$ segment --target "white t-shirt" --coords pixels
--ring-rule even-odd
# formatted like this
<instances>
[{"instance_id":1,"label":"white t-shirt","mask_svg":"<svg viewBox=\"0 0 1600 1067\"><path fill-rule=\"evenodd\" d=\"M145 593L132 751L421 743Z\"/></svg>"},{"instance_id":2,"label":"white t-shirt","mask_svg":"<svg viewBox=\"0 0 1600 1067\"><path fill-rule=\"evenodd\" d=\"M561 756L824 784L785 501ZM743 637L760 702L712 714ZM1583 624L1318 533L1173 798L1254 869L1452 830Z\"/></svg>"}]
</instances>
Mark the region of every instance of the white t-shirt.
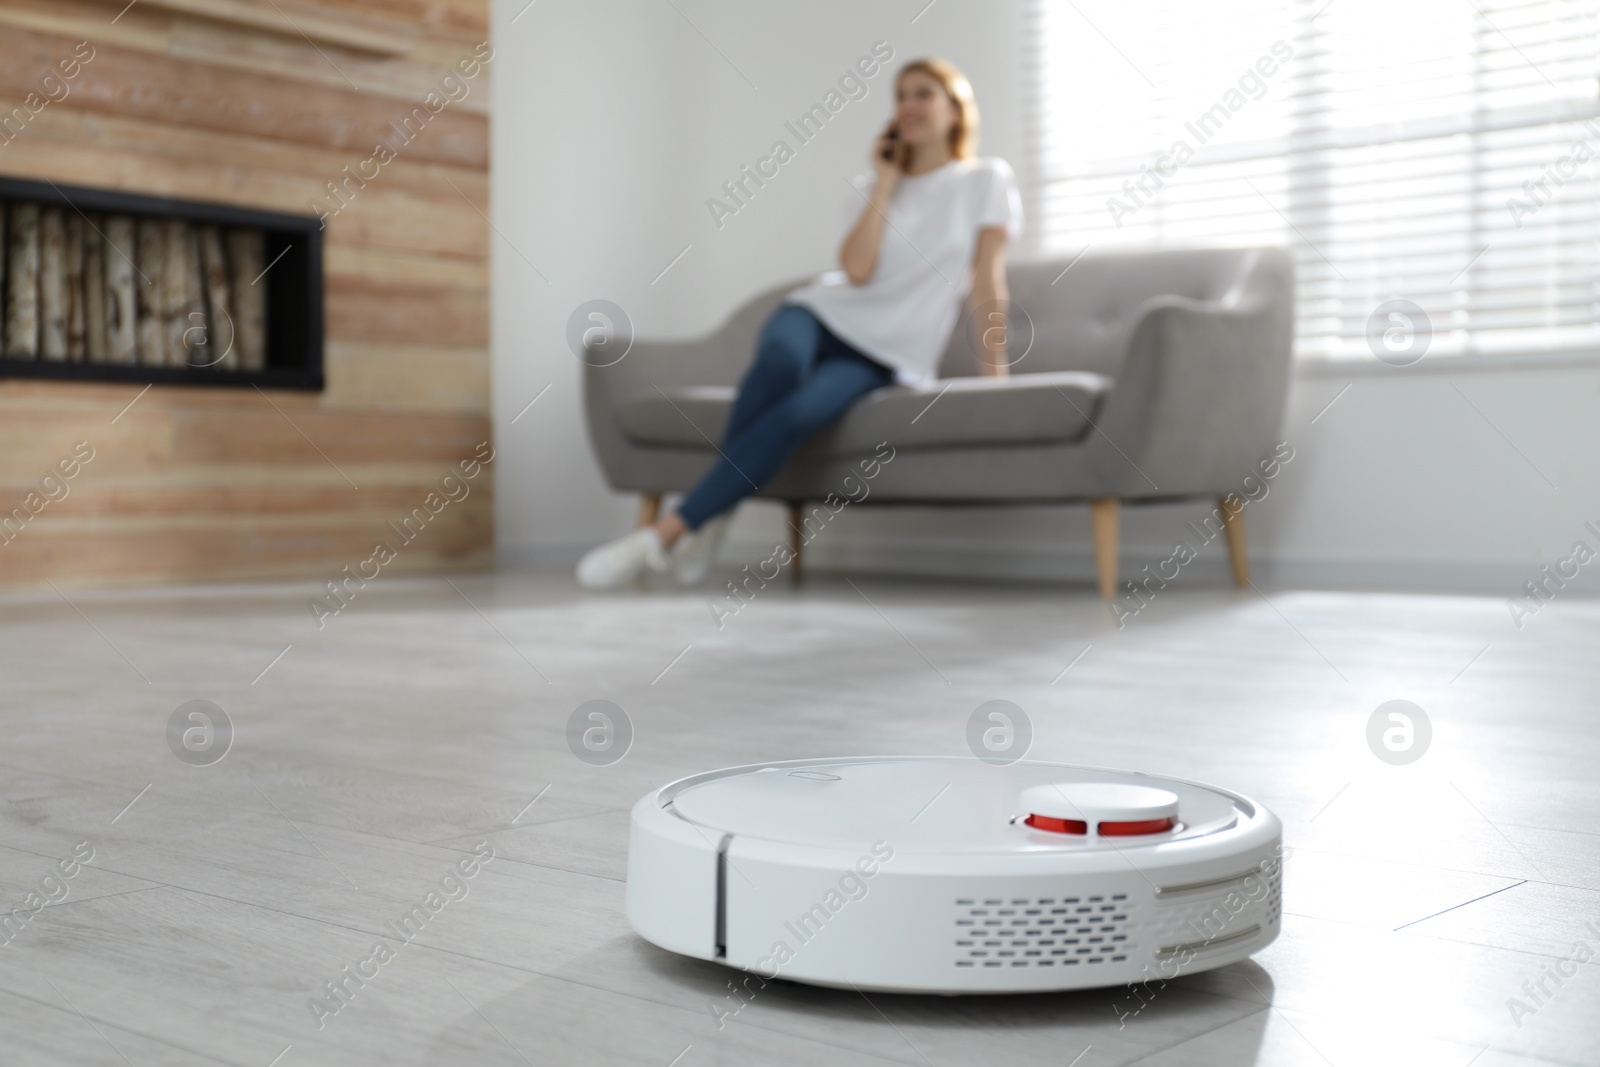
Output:
<instances>
[{"instance_id":1,"label":"white t-shirt","mask_svg":"<svg viewBox=\"0 0 1600 1067\"><path fill-rule=\"evenodd\" d=\"M973 262L979 229L1003 226L1012 240L1021 229L1021 201L1012 167L1001 158L955 160L915 177L902 175L891 196L874 274L864 285L853 285L842 269L829 271L787 295L787 301L810 308L831 331L860 352L894 369L898 380L912 385L933 379L973 280ZM876 176L867 172L853 179L846 207L847 229L867 207Z\"/></svg>"}]
</instances>

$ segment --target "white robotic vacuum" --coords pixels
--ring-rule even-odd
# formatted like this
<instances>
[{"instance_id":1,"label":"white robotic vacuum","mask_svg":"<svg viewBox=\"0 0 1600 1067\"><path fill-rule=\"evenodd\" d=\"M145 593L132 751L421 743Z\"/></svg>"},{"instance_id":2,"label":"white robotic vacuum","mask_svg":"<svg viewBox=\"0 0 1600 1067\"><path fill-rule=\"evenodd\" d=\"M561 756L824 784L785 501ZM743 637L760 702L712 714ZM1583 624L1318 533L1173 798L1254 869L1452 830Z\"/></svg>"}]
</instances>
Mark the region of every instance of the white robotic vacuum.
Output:
<instances>
[{"instance_id":1,"label":"white robotic vacuum","mask_svg":"<svg viewBox=\"0 0 1600 1067\"><path fill-rule=\"evenodd\" d=\"M1116 985L1203 971L1244 959L1276 938L1281 916L1281 822L1260 804L1220 788L1137 773L1037 762L1000 765L960 758L877 757L791 761L726 769L683 778L643 797L632 810L626 897L627 919L639 935L664 949L773 978L872 991L954 994L1059 990Z\"/></svg>"}]
</instances>

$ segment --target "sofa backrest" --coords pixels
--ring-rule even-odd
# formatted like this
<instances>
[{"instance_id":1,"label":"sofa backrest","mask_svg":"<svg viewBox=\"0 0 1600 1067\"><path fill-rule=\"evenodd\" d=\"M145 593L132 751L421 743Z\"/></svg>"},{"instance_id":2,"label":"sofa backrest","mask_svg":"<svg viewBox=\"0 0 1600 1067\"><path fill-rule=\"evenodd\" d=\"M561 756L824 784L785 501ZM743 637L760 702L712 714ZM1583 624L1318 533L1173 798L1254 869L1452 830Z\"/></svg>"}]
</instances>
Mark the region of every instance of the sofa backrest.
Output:
<instances>
[{"instance_id":1,"label":"sofa backrest","mask_svg":"<svg viewBox=\"0 0 1600 1067\"><path fill-rule=\"evenodd\" d=\"M1292 281L1292 259L1285 249L1234 249L1141 251L1082 255L1008 264L1007 276L1013 310L1012 341L1021 344L1031 319L1034 343L1011 369L1012 373L1076 370L1114 375L1142 305L1154 296L1177 295L1204 301L1218 301L1235 291L1278 290ZM970 323L964 309L941 361L940 377L966 377L977 373Z\"/></svg>"},{"instance_id":2,"label":"sofa backrest","mask_svg":"<svg viewBox=\"0 0 1600 1067\"><path fill-rule=\"evenodd\" d=\"M1253 293L1288 299L1292 291L1293 259L1282 247L1094 253L1009 264L1007 274L1012 305L1025 311L1034 333L1032 348L1010 368L1014 374L1069 370L1115 375L1143 303L1156 296L1177 295L1208 302ZM735 384L752 357L760 327L789 291L811 279L798 277L776 284L748 299L715 331L714 344L682 372L686 382ZM940 364L940 377L968 377L977 373L968 314L964 307ZM1013 338L1021 337L1023 316L1014 312Z\"/></svg>"}]
</instances>

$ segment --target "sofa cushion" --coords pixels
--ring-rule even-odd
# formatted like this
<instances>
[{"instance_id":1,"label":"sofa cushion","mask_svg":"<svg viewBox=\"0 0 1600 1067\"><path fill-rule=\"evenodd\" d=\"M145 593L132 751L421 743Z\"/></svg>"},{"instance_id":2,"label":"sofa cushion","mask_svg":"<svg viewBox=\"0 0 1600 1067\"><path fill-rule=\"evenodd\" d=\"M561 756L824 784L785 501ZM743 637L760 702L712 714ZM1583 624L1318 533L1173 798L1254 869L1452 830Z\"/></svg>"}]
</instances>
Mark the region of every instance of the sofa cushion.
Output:
<instances>
[{"instance_id":1,"label":"sofa cushion","mask_svg":"<svg viewBox=\"0 0 1600 1067\"><path fill-rule=\"evenodd\" d=\"M807 449L814 454L847 456L867 453L887 439L895 448L926 449L981 445L1008 445L1073 442L1082 438L1112 382L1107 376L1081 372L1019 374L1005 378L977 377L949 378L918 388L896 385L876 390L850 409L838 423L824 430ZM682 386L653 389L619 398L616 415L624 434L638 444L706 448L719 439L735 394L733 386Z\"/></svg>"}]
</instances>

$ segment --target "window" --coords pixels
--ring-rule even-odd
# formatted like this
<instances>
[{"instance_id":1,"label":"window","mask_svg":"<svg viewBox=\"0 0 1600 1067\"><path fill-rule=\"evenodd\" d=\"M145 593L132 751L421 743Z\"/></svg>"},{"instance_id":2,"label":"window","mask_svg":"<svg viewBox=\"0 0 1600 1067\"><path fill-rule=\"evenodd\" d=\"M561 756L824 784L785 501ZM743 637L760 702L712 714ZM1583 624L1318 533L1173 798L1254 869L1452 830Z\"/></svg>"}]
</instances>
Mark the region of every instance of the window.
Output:
<instances>
[{"instance_id":1,"label":"window","mask_svg":"<svg viewBox=\"0 0 1600 1067\"><path fill-rule=\"evenodd\" d=\"M1033 242L1042 255L1072 255L1085 248L1287 244L1298 264L1297 353L1315 359L1367 359L1409 344L1408 330L1428 329L1431 356L1600 351L1597 300L1600 260L1600 0L1213 0L1203 5L1165 0L1033 0L1028 16Z\"/></svg>"}]
</instances>

